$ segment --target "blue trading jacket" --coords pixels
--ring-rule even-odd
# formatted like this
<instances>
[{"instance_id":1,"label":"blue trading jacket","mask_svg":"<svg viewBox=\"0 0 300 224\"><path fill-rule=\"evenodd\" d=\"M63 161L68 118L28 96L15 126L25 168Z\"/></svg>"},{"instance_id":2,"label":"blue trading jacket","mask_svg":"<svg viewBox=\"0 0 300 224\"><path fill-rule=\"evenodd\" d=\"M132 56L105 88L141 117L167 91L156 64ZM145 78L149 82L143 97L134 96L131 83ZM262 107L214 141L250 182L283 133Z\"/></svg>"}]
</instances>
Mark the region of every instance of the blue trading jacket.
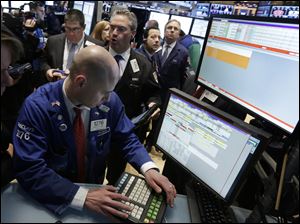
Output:
<instances>
[{"instance_id":1,"label":"blue trading jacket","mask_svg":"<svg viewBox=\"0 0 300 224\"><path fill-rule=\"evenodd\" d=\"M76 176L76 154L73 131L72 125L64 102L62 88L63 80L52 83L49 83L39 88L26 99L19 115L13 135L14 153L14 169L16 173L16 177L21 186L35 199L57 214L61 214L69 205L77 191L79 186L72 182ZM118 96L114 93L112 93L110 100L100 106L91 109L89 126L87 156L88 161L87 166L87 175L89 183L98 183L103 171L104 163L109 150L111 141L118 143L120 149L129 163L131 163L138 171L145 162L152 161L143 146L133 132L133 125L124 112L124 107ZM91 131L91 124L96 120L105 121L100 130Z\"/></svg>"}]
</instances>

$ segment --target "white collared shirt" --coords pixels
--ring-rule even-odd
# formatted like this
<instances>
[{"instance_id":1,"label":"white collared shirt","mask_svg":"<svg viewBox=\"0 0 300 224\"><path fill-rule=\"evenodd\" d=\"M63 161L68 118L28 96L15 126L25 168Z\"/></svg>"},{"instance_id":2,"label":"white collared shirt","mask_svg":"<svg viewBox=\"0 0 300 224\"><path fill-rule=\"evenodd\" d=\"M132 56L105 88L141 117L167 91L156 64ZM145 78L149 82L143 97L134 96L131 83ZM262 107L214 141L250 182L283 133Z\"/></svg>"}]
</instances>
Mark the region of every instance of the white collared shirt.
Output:
<instances>
[{"instance_id":1,"label":"white collared shirt","mask_svg":"<svg viewBox=\"0 0 300 224\"><path fill-rule=\"evenodd\" d=\"M116 55L121 55L123 58L123 60L120 60L119 63L120 77L122 77L124 72L130 56L130 52L131 48L130 47L124 52L120 54L116 53L110 46L109 48L109 53L114 57Z\"/></svg>"},{"instance_id":2,"label":"white collared shirt","mask_svg":"<svg viewBox=\"0 0 300 224\"><path fill-rule=\"evenodd\" d=\"M67 63L70 49L72 45L72 44L67 38L66 36L65 41L65 43L63 59L63 70L66 70ZM77 44L77 45L75 49L75 54L77 54L80 49L83 48L83 44L85 35L83 32L83 35L81 39Z\"/></svg>"}]
</instances>

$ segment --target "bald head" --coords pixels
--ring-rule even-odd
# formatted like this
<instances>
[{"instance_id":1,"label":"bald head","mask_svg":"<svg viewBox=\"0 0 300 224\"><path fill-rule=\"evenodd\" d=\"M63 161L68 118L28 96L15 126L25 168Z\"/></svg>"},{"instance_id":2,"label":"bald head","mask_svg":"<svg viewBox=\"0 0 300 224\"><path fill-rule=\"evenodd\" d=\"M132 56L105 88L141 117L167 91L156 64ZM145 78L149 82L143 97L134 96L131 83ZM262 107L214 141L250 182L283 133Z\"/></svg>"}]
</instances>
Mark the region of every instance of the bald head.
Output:
<instances>
[{"instance_id":1,"label":"bald head","mask_svg":"<svg viewBox=\"0 0 300 224\"><path fill-rule=\"evenodd\" d=\"M74 103L79 103L85 105L89 107L93 107L98 105L103 102L109 99L110 92L113 91L120 77L119 73L119 69L117 64L115 60L107 50L102 47L94 45L82 49L78 52L74 58L72 65L70 69L70 74L66 80L66 84L67 94L69 98Z\"/></svg>"},{"instance_id":2,"label":"bald head","mask_svg":"<svg viewBox=\"0 0 300 224\"><path fill-rule=\"evenodd\" d=\"M102 47L96 45L92 45L82 49L78 53L74 58L73 65L70 70L70 77L75 76L79 73L83 73L90 78L104 81L105 80L111 84L116 85L120 77L118 66L115 60L107 50Z\"/></svg>"}]
</instances>

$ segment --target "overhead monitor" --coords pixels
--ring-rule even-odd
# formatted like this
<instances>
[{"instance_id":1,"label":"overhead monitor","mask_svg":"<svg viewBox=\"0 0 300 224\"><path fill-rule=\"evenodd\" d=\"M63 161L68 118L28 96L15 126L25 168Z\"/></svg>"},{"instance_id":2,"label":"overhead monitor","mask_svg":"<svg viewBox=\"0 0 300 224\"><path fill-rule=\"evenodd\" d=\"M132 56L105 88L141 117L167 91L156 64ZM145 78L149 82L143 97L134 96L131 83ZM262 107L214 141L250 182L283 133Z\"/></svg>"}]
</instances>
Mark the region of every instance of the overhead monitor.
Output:
<instances>
[{"instance_id":1,"label":"overhead monitor","mask_svg":"<svg viewBox=\"0 0 300 224\"><path fill-rule=\"evenodd\" d=\"M210 9L210 15L232 15L234 11L234 7L233 5L217 4L211 4Z\"/></svg>"},{"instance_id":2,"label":"overhead monitor","mask_svg":"<svg viewBox=\"0 0 300 224\"><path fill-rule=\"evenodd\" d=\"M299 6L272 6L270 14L270 17L281 18L299 19Z\"/></svg>"},{"instance_id":3,"label":"overhead monitor","mask_svg":"<svg viewBox=\"0 0 300 224\"><path fill-rule=\"evenodd\" d=\"M54 6L54 1L45 1L45 5L50 6Z\"/></svg>"},{"instance_id":4,"label":"overhead monitor","mask_svg":"<svg viewBox=\"0 0 300 224\"><path fill-rule=\"evenodd\" d=\"M77 9L81 11L82 11L83 7L83 1L74 1L73 9Z\"/></svg>"},{"instance_id":5,"label":"overhead monitor","mask_svg":"<svg viewBox=\"0 0 300 224\"><path fill-rule=\"evenodd\" d=\"M168 3L173 4L179 6L185 7L188 8L192 8L193 2L191 1L168 1Z\"/></svg>"},{"instance_id":6,"label":"overhead monitor","mask_svg":"<svg viewBox=\"0 0 300 224\"><path fill-rule=\"evenodd\" d=\"M270 139L271 135L246 123L179 90L175 89L171 89L164 105L157 131L156 147L162 151L190 173L199 181L225 201L230 203L237 195L237 191L245 179L246 175L267 145Z\"/></svg>"},{"instance_id":7,"label":"overhead monitor","mask_svg":"<svg viewBox=\"0 0 300 224\"><path fill-rule=\"evenodd\" d=\"M210 3L197 3L195 7L192 11L192 16L195 17L208 17L209 15Z\"/></svg>"},{"instance_id":8,"label":"overhead monitor","mask_svg":"<svg viewBox=\"0 0 300 224\"><path fill-rule=\"evenodd\" d=\"M14 8L19 8L25 4L27 3L27 4L31 2L29 1L10 1L11 3L11 7ZM2 6L3 8L3 5Z\"/></svg>"},{"instance_id":9,"label":"overhead monitor","mask_svg":"<svg viewBox=\"0 0 300 224\"><path fill-rule=\"evenodd\" d=\"M254 16L256 15L256 11L258 6L257 3L245 2L246 3L240 2L239 2L234 5L234 15L250 16Z\"/></svg>"},{"instance_id":10,"label":"overhead monitor","mask_svg":"<svg viewBox=\"0 0 300 224\"><path fill-rule=\"evenodd\" d=\"M192 22L193 19L191 17L179 16L175 15L171 15L171 19L175 19L179 21L181 25L181 30L182 30L186 33L184 34L189 34Z\"/></svg>"},{"instance_id":11,"label":"overhead monitor","mask_svg":"<svg viewBox=\"0 0 300 224\"><path fill-rule=\"evenodd\" d=\"M5 7L9 7L9 1L1 1L1 4L2 8Z\"/></svg>"},{"instance_id":12,"label":"overhead monitor","mask_svg":"<svg viewBox=\"0 0 300 224\"><path fill-rule=\"evenodd\" d=\"M194 36L205 38L207 28L208 24L208 20L206 19L195 18L193 22L190 34Z\"/></svg>"},{"instance_id":13,"label":"overhead monitor","mask_svg":"<svg viewBox=\"0 0 300 224\"><path fill-rule=\"evenodd\" d=\"M198 84L205 86L214 92L231 100L248 109L249 113L258 118L261 118L278 127L288 133L292 133L299 119L299 25L296 20L283 20L260 17L236 17L214 16L210 21L208 28L208 38L205 39L204 46L197 71L197 80Z\"/></svg>"},{"instance_id":14,"label":"overhead monitor","mask_svg":"<svg viewBox=\"0 0 300 224\"><path fill-rule=\"evenodd\" d=\"M256 16L261 17L269 17L270 12L271 8L271 6L259 6L256 12Z\"/></svg>"},{"instance_id":15,"label":"overhead monitor","mask_svg":"<svg viewBox=\"0 0 300 224\"><path fill-rule=\"evenodd\" d=\"M85 22L86 26L85 29L85 33L88 35L90 35L92 26L94 12L95 6L95 2L84 2L83 5L83 13L85 17Z\"/></svg>"},{"instance_id":16,"label":"overhead monitor","mask_svg":"<svg viewBox=\"0 0 300 224\"><path fill-rule=\"evenodd\" d=\"M149 20L156 20L158 22L160 31L163 32L166 24L168 21L170 17L170 16L171 15L167 14L156 12L151 11L150 13Z\"/></svg>"}]
</instances>

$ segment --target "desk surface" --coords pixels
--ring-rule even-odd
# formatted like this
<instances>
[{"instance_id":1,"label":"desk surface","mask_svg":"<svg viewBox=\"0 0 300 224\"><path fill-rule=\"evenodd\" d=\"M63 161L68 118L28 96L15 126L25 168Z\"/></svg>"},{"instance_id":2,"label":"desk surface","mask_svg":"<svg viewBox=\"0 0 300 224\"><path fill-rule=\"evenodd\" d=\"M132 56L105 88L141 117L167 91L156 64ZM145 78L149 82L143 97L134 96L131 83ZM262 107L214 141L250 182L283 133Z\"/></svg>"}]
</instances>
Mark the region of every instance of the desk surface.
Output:
<instances>
[{"instance_id":1,"label":"desk surface","mask_svg":"<svg viewBox=\"0 0 300 224\"><path fill-rule=\"evenodd\" d=\"M83 211L79 211L69 208L60 216L55 215L33 199L16 183L11 183L1 191L1 223L46 223L53 223L58 221L58 220L64 223L97 223L114 222L107 217L103 215L92 212L85 209ZM171 223L175 222L180 223L187 223L191 222L187 200L186 195L177 195L176 200L175 198L174 208L167 207L167 208L163 222ZM84 184L83 186L88 187L95 187L95 185Z\"/></svg>"}]
</instances>

